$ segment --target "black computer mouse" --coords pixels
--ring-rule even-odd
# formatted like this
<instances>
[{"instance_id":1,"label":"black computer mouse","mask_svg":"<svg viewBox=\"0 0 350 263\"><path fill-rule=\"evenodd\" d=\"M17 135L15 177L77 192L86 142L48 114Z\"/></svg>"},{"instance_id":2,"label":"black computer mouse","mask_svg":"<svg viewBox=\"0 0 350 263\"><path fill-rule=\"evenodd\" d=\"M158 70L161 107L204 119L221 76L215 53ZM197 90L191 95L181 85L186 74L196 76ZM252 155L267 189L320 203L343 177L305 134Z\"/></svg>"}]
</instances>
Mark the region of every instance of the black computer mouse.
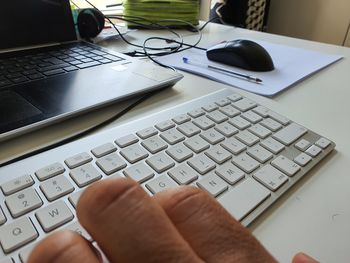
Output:
<instances>
[{"instance_id":1,"label":"black computer mouse","mask_svg":"<svg viewBox=\"0 0 350 263\"><path fill-rule=\"evenodd\" d=\"M237 67L251 71L258 71L262 72L267 71L271 71L275 68L271 57L267 51L262 46L255 42L248 40L237 39L239 40L224 42L216 45L206 50L207 58L210 60L232 66Z\"/></svg>"}]
</instances>

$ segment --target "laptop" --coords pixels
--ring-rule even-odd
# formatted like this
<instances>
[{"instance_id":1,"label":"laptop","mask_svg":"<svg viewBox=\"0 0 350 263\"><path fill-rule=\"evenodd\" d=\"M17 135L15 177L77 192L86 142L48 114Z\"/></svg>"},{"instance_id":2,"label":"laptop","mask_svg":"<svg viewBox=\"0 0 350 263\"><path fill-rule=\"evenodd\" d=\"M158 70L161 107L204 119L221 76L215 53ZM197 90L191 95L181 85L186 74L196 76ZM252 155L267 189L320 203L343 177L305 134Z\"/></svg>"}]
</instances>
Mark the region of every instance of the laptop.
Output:
<instances>
[{"instance_id":1,"label":"laptop","mask_svg":"<svg viewBox=\"0 0 350 263\"><path fill-rule=\"evenodd\" d=\"M78 40L70 7L69 0L3 0L0 11L0 141L2 141L49 124L60 121L87 111L136 96L140 94L172 85L182 78L181 74L155 65L149 62L143 62L113 51L85 42Z\"/></svg>"}]
</instances>

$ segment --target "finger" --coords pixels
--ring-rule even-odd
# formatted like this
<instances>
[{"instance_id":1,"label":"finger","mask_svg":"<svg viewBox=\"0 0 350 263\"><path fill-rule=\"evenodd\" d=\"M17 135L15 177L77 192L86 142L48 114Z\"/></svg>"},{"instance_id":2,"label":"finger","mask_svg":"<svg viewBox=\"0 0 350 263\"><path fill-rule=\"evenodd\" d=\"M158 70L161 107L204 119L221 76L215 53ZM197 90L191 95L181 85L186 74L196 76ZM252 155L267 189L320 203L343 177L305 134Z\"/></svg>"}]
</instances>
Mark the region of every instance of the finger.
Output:
<instances>
[{"instance_id":1,"label":"finger","mask_svg":"<svg viewBox=\"0 0 350 263\"><path fill-rule=\"evenodd\" d=\"M95 248L85 239L78 234L71 231L59 231L49 236L39 243L34 249L28 259L27 263L64 263L68 262L73 263L101 263L101 258Z\"/></svg>"},{"instance_id":2,"label":"finger","mask_svg":"<svg viewBox=\"0 0 350 263\"><path fill-rule=\"evenodd\" d=\"M320 262L316 260L305 254L301 252L299 252L299 253L295 255L292 261L292 263L318 263Z\"/></svg>"},{"instance_id":3,"label":"finger","mask_svg":"<svg viewBox=\"0 0 350 263\"><path fill-rule=\"evenodd\" d=\"M77 209L77 213L80 223L84 226L97 242L110 261L114 262L178 262L181 258L181 262L199 262L200 260L190 247L184 240L173 225L159 205L134 181L123 178L113 178L99 182L93 185L84 192L80 198Z\"/></svg>"},{"instance_id":4,"label":"finger","mask_svg":"<svg viewBox=\"0 0 350 263\"><path fill-rule=\"evenodd\" d=\"M180 187L158 193L154 197L157 202L161 205L168 216L181 234L189 243L194 250L205 262L276 262L270 255L252 235L252 234L237 221L213 198L203 191L193 187Z\"/></svg>"}]
</instances>

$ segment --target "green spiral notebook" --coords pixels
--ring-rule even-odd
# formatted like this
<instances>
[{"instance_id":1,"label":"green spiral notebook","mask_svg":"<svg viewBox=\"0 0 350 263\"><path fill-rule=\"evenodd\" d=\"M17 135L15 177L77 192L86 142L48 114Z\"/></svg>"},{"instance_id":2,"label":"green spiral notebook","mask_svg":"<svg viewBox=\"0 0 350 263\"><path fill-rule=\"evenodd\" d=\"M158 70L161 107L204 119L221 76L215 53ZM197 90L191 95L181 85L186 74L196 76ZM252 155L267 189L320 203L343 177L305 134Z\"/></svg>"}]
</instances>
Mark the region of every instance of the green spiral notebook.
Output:
<instances>
[{"instance_id":1,"label":"green spiral notebook","mask_svg":"<svg viewBox=\"0 0 350 263\"><path fill-rule=\"evenodd\" d=\"M124 15L128 16L132 16L141 17L150 21L158 23L165 26L183 26L186 24L173 21L166 21L173 19L183 20L190 23L194 25L198 25L199 21L199 7L200 5L199 0L125 0L123 4L124 8ZM127 25L129 26L134 27L138 25L131 22ZM145 22L139 21L143 23ZM147 22L144 23L148 24Z\"/></svg>"}]
</instances>

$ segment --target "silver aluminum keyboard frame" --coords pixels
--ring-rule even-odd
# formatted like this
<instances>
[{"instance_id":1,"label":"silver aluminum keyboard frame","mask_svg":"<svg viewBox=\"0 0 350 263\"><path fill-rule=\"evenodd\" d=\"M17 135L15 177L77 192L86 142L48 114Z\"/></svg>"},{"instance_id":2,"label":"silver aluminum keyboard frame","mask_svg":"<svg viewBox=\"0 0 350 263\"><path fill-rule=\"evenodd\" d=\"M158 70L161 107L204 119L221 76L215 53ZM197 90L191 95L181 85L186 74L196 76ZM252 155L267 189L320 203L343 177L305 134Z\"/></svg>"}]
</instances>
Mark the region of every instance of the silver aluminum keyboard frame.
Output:
<instances>
[{"instance_id":1,"label":"silver aluminum keyboard frame","mask_svg":"<svg viewBox=\"0 0 350 263\"><path fill-rule=\"evenodd\" d=\"M95 147L103 144L107 142L113 142L118 138L133 133L134 135L138 131L160 122L164 120L168 120L180 114L186 113L192 110L214 102L233 94L232 90L223 89L177 106L138 120L97 133L90 136L28 158L7 166L0 168L0 185L23 174L31 174L36 183L33 186L37 191L43 202L42 208L50 203L39 189L40 182L36 177L34 173L39 169L52 163L59 162L65 166L66 170L65 175L70 169L64 164L64 160L73 155L82 152L90 152ZM283 185L275 192L271 191L271 195L253 211L240 221L244 226L248 226L252 222L285 193L289 189L301 179L308 172L330 153L335 147L335 143L331 141L331 144L309 163L304 167L295 175L289 178L288 182ZM277 156L282 154L287 157L295 156L298 151L292 144L282 151L273 157L270 161ZM3 254L2 249L0 249L0 259L5 256L11 256L18 260L18 252L37 242L37 240L7 255ZM310 141L315 141L321 136L308 129L308 133L301 137ZM39 234L38 241L48 234L42 230L42 228L36 219L32 221ZM64 200L72 212L75 214L75 209L68 200L70 194L56 200ZM6 224L14 221L8 211L8 209L3 209L5 213L7 220ZM0 204L2 208L6 207L4 200L5 197L0 190ZM24 215L34 219L37 209ZM80 190L68 174L68 179L72 182L75 187L75 192ZM251 177L251 174L244 173L246 177ZM70 223L76 222L76 215L75 217ZM239 182L232 186L228 189L234 188ZM104 179L109 177L102 173ZM157 171L154 178L158 176ZM148 158L153 155L150 153ZM120 147L117 147L119 153ZM96 160L92 154L90 155Z\"/></svg>"}]
</instances>

